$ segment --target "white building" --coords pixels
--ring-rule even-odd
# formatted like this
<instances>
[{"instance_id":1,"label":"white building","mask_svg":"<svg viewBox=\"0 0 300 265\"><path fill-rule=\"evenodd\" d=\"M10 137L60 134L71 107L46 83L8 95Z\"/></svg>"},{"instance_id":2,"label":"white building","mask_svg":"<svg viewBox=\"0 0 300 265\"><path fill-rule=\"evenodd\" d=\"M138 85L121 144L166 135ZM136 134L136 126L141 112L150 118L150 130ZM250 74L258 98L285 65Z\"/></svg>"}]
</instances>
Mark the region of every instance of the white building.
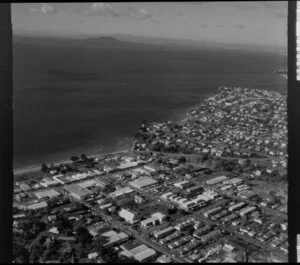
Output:
<instances>
[{"instance_id":1,"label":"white building","mask_svg":"<svg viewBox=\"0 0 300 265\"><path fill-rule=\"evenodd\" d=\"M35 193L35 196L39 199L49 198L53 198L59 196L60 194L60 193L52 189L48 190L46 190L38 192Z\"/></svg>"},{"instance_id":2,"label":"white building","mask_svg":"<svg viewBox=\"0 0 300 265\"><path fill-rule=\"evenodd\" d=\"M48 177L44 178L43 179L40 183L42 186L47 187L54 186L60 184L54 179L52 179Z\"/></svg>"},{"instance_id":3,"label":"white building","mask_svg":"<svg viewBox=\"0 0 300 265\"><path fill-rule=\"evenodd\" d=\"M113 198L116 198L123 195L128 194L133 192L133 190L129 187L123 187L125 188L118 189L115 191L111 193L110 192L110 196Z\"/></svg>"},{"instance_id":4,"label":"white building","mask_svg":"<svg viewBox=\"0 0 300 265\"><path fill-rule=\"evenodd\" d=\"M120 212L119 211L119 216L131 224L132 224L138 221L136 217L136 214L134 213L129 211L129 210L122 208Z\"/></svg>"},{"instance_id":5,"label":"white building","mask_svg":"<svg viewBox=\"0 0 300 265\"><path fill-rule=\"evenodd\" d=\"M157 181L151 178L142 178L144 179L140 179L135 181L130 182L129 185L133 187L138 189L142 189L156 184L157 182Z\"/></svg>"}]
</instances>

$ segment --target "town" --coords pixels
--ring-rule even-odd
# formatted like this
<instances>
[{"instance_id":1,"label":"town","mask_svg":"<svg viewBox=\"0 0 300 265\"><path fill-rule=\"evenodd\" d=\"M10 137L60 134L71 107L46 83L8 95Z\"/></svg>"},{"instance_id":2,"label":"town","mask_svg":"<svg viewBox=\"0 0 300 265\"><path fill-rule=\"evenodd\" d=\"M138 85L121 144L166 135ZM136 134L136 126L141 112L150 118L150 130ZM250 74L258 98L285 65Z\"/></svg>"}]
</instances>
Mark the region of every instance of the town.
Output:
<instances>
[{"instance_id":1,"label":"town","mask_svg":"<svg viewBox=\"0 0 300 265\"><path fill-rule=\"evenodd\" d=\"M287 116L286 95L272 91L234 87L219 87L216 93L191 109L184 120L177 122L143 122L135 136L132 149L122 153L92 157L86 155L72 156L69 163L50 165L42 164L41 171L15 177L13 228L14 234L14 255L16 263L30 262L51 263L107 263L111 262L126 263L191 263L214 262L287 262L288 245L287 234Z\"/></svg>"}]
</instances>

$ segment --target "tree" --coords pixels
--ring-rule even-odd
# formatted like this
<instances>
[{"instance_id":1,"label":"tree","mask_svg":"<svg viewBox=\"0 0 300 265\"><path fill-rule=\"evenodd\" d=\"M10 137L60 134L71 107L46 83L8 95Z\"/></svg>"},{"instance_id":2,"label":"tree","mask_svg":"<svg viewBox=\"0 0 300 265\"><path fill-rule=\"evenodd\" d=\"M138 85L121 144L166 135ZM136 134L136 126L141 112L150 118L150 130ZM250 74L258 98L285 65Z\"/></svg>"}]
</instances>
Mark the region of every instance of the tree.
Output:
<instances>
[{"instance_id":1,"label":"tree","mask_svg":"<svg viewBox=\"0 0 300 265\"><path fill-rule=\"evenodd\" d=\"M91 242L92 241L92 237L91 235L85 227L84 227L81 226L77 228L76 233L77 240L83 245L84 245Z\"/></svg>"},{"instance_id":2,"label":"tree","mask_svg":"<svg viewBox=\"0 0 300 265\"><path fill-rule=\"evenodd\" d=\"M58 214L56 221L55 220L55 225L56 225L59 231L65 231L69 229L72 229L73 227L73 226L69 219L63 214L59 215Z\"/></svg>"},{"instance_id":3,"label":"tree","mask_svg":"<svg viewBox=\"0 0 300 265\"><path fill-rule=\"evenodd\" d=\"M81 160L86 161L88 159L86 155L85 154L81 154Z\"/></svg>"},{"instance_id":4,"label":"tree","mask_svg":"<svg viewBox=\"0 0 300 265\"><path fill-rule=\"evenodd\" d=\"M26 248L21 244L17 241L15 241L13 245L13 258L16 264L17 263L28 263L29 261L29 254Z\"/></svg>"},{"instance_id":5,"label":"tree","mask_svg":"<svg viewBox=\"0 0 300 265\"><path fill-rule=\"evenodd\" d=\"M183 156L181 156L178 161L182 163L185 163L186 162L186 158Z\"/></svg>"},{"instance_id":6,"label":"tree","mask_svg":"<svg viewBox=\"0 0 300 265\"><path fill-rule=\"evenodd\" d=\"M79 160L79 157L77 156L71 156L70 159L71 161L75 162Z\"/></svg>"},{"instance_id":7,"label":"tree","mask_svg":"<svg viewBox=\"0 0 300 265\"><path fill-rule=\"evenodd\" d=\"M48 167L44 162L41 167L41 171L46 173L47 171L48 173L49 168Z\"/></svg>"},{"instance_id":8,"label":"tree","mask_svg":"<svg viewBox=\"0 0 300 265\"><path fill-rule=\"evenodd\" d=\"M168 213L169 215L174 214L178 213L177 212L177 208L175 207L170 208L168 209Z\"/></svg>"}]
</instances>

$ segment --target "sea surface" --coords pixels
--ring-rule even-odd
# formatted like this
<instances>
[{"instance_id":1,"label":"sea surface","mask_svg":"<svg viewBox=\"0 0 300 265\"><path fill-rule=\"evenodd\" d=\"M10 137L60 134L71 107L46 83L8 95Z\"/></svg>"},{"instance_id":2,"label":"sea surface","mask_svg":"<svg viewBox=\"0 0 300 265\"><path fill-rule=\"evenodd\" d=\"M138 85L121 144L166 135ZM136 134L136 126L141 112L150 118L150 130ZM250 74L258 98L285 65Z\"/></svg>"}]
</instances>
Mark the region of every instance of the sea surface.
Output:
<instances>
[{"instance_id":1,"label":"sea surface","mask_svg":"<svg viewBox=\"0 0 300 265\"><path fill-rule=\"evenodd\" d=\"M64 43L30 42L15 41L13 47L13 74L14 96L13 100L14 116L14 168L18 168L67 159L74 154L105 152L111 152L130 148L132 138L139 127L142 120L154 121L175 120L182 118L185 111L211 94L221 85L268 89L286 92L287 86L287 79L272 72L282 66L282 56L276 53L202 48L196 49L185 48L171 49L137 49L136 45L131 48L127 44L126 48L110 48L82 43L74 45L70 42Z\"/></svg>"}]
</instances>

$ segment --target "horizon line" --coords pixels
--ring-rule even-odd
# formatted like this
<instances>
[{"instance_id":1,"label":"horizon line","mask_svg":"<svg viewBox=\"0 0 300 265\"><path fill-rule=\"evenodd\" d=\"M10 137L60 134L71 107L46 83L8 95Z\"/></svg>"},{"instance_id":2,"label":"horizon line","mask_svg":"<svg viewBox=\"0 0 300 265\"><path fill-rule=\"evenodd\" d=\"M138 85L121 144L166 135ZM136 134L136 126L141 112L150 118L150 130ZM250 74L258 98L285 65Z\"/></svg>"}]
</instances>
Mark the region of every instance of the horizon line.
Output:
<instances>
[{"instance_id":1,"label":"horizon line","mask_svg":"<svg viewBox=\"0 0 300 265\"><path fill-rule=\"evenodd\" d=\"M256 44L240 43L224 42L209 40L201 40L182 38L172 38L156 36L150 36L138 35L119 33L115 32L115 33L102 33L96 34L98 33L91 34L79 33L69 33L69 35L65 35L61 34L51 35L51 33L49 32L45 32L45 34L41 34L41 32L37 31L29 33L22 32L15 32L13 31L12 37L22 37L49 38L72 39L86 39L95 37L108 36L114 36L118 35L130 37L141 38L156 39L174 41L188 41L201 44L207 43L216 44L236 45L241 46L252 46L257 47L261 46L265 47L282 48L287 49L287 43L286 45L280 44Z\"/></svg>"}]
</instances>

